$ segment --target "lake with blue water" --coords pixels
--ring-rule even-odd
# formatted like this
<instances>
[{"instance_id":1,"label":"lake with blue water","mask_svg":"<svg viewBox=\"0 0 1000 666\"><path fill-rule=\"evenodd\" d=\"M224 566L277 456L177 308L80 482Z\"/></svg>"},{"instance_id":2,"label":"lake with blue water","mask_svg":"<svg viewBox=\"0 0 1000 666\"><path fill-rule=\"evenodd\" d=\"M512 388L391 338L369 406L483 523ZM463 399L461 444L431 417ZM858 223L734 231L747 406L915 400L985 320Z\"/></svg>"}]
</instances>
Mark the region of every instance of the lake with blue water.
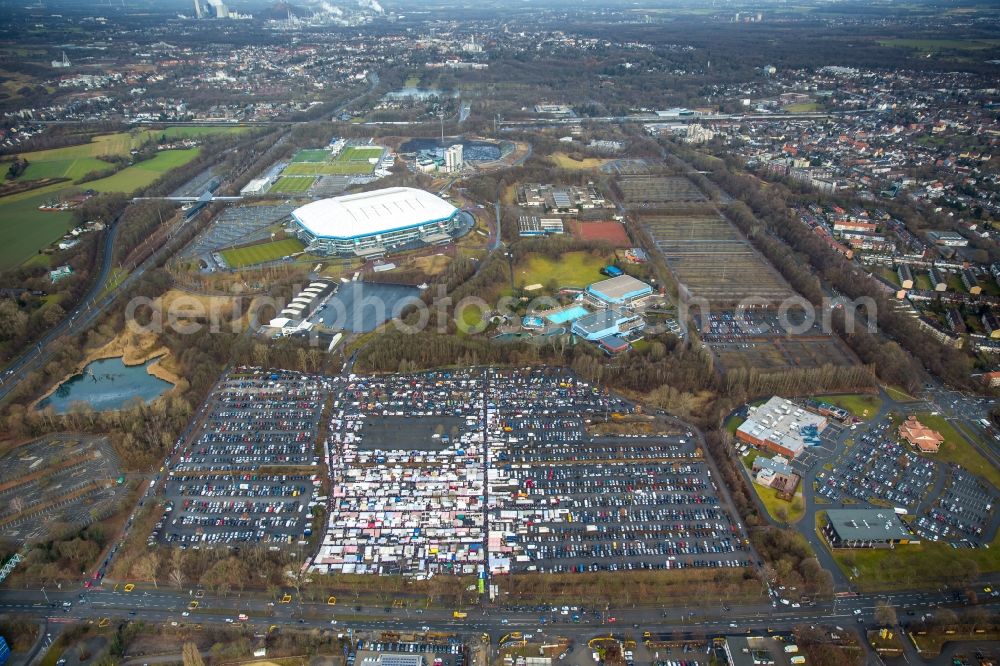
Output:
<instances>
[{"instance_id":1,"label":"lake with blue water","mask_svg":"<svg viewBox=\"0 0 1000 666\"><path fill-rule=\"evenodd\" d=\"M120 356L95 361L87 365L82 374L75 375L62 383L52 394L39 402L38 409L52 408L58 413L68 412L74 403L87 403L94 411L107 411L120 409L129 402L137 398L148 403L174 387L171 383L150 375L146 369L157 360L152 359L140 365L126 366Z\"/></svg>"}]
</instances>

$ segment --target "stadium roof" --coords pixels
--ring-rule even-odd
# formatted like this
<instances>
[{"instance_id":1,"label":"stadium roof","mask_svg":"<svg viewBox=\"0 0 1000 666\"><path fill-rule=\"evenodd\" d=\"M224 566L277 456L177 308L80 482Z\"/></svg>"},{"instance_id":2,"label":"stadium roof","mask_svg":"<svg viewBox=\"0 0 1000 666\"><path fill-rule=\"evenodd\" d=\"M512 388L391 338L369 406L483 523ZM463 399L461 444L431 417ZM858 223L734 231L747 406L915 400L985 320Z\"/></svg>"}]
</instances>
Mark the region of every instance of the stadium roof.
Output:
<instances>
[{"instance_id":1,"label":"stadium roof","mask_svg":"<svg viewBox=\"0 0 1000 666\"><path fill-rule=\"evenodd\" d=\"M314 201L293 211L292 216L304 228L316 237L350 239L409 228L424 224L448 220L458 211L455 207L430 192L402 186Z\"/></svg>"}]
</instances>

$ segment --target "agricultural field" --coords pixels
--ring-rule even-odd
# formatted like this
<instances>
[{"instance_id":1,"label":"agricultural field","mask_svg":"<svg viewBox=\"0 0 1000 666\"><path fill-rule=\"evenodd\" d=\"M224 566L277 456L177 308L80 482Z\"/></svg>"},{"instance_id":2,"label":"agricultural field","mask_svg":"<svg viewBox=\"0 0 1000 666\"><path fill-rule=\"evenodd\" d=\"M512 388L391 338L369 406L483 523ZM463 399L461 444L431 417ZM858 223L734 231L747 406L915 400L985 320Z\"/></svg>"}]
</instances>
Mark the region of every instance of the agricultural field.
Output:
<instances>
[{"instance_id":1,"label":"agricultural field","mask_svg":"<svg viewBox=\"0 0 1000 666\"><path fill-rule=\"evenodd\" d=\"M270 187L269 192L274 193L303 193L309 190L315 181L315 177L309 176L282 176Z\"/></svg>"},{"instance_id":2,"label":"agricultural field","mask_svg":"<svg viewBox=\"0 0 1000 666\"><path fill-rule=\"evenodd\" d=\"M86 183L84 186L100 192L122 192L130 194L139 189L150 185L168 171L186 164L193 160L200 154L201 148L162 151L152 158L126 168L108 177Z\"/></svg>"},{"instance_id":3,"label":"agricultural field","mask_svg":"<svg viewBox=\"0 0 1000 666\"><path fill-rule=\"evenodd\" d=\"M11 269L28 259L36 256L39 249L48 246L69 231L73 224L72 213L62 211L39 211L38 206L58 196L58 192L66 190L61 183L49 187L0 198L0 271Z\"/></svg>"},{"instance_id":4,"label":"agricultural field","mask_svg":"<svg viewBox=\"0 0 1000 666\"><path fill-rule=\"evenodd\" d=\"M220 253L227 264L232 268L237 268L275 261L294 253L301 252L305 247L303 242L295 238L280 240L224 250Z\"/></svg>"},{"instance_id":5,"label":"agricultural field","mask_svg":"<svg viewBox=\"0 0 1000 666\"><path fill-rule=\"evenodd\" d=\"M101 191L131 191L150 184L166 171L191 161L197 154L194 150L164 151L151 160L128 168L112 176L81 185L64 182L0 198L0 272L19 265L62 236L72 227L72 215L68 212L45 212L36 210L43 203L89 188ZM244 127L192 127L168 127L162 130L140 129L94 137L90 143L21 154L29 161L29 167L18 181L45 178L66 178L74 180L94 171L107 169L112 165L97 158L106 155L125 155L148 140L165 136L170 139L249 131Z\"/></svg>"},{"instance_id":6,"label":"agricultural field","mask_svg":"<svg viewBox=\"0 0 1000 666\"><path fill-rule=\"evenodd\" d=\"M665 259L678 284L695 298L703 298L714 304L735 304L745 299L755 298L778 302L792 296L793 292L777 271L766 262L732 224L717 214L699 215L643 215L639 218Z\"/></svg>"}]
</instances>

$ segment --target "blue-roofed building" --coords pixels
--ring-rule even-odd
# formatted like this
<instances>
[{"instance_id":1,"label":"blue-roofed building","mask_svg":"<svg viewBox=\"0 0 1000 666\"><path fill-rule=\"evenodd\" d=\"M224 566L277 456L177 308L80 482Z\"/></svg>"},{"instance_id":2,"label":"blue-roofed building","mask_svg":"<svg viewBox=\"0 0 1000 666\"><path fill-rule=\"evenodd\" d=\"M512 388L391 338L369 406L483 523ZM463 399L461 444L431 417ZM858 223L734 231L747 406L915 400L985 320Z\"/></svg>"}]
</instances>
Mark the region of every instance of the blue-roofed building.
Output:
<instances>
[{"instance_id":1,"label":"blue-roofed building","mask_svg":"<svg viewBox=\"0 0 1000 666\"><path fill-rule=\"evenodd\" d=\"M11 652L10 648L3 636L0 636L0 666L7 663L9 659Z\"/></svg>"}]
</instances>

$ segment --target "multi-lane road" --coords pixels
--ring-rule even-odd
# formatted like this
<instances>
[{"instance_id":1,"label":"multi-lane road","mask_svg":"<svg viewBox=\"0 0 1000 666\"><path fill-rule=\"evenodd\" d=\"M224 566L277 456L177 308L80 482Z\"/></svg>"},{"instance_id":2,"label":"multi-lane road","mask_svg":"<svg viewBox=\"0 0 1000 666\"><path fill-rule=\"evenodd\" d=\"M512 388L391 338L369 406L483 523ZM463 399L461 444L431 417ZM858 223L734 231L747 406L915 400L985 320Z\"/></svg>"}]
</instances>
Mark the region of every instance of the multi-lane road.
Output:
<instances>
[{"instance_id":1,"label":"multi-lane road","mask_svg":"<svg viewBox=\"0 0 1000 666\"><path fill-rule=\"evenodd\" d=\"M848 596L794 608L789 605L764 603L726 608L718 604L702 606L672 606L611 609L584 613L580 623L558 610L525 612L489 606L469 610L466 619L454 619L452 609L359 607L346 602L336 606L293 598L289 604L276 603L256 591L222 597L208 593L198 597L198 609L187 610L198 593L192 589L137 588L127 593L121 584L113 588L46 590L6 590L0 598L0 613L15 612L36 616L50 624L84 621L139 619L147 622L224 625L237 622L240 613L245 613L254 629L266 630L270 625L307 628L336 627L338 631L419 630L426 628L470 635L488 634L494 641L511 630L566 636L579 641L610 632L640 637L642 632L672 632L679 638L689 631L692 636L791 630L795 625L810 624L861 628L874 623L877 604L884 601L895 607L902 622L914 621L934 609L959 604L947 591ZM987 607L995 613L997 604L991 599Z\"/></svg>"}]
</instances>

